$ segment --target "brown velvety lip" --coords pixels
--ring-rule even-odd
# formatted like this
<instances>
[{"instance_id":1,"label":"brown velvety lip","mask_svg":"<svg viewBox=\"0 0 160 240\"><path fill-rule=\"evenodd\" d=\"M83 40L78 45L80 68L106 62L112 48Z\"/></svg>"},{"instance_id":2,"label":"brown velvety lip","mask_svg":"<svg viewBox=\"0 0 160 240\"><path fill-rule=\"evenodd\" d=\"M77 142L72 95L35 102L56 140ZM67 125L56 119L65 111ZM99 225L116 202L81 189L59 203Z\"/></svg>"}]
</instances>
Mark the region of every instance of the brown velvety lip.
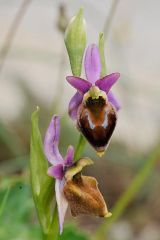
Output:
<instances>
[{"instance_id":1,"label":"brown velvety lip","mask_svg":"<svg viewBox=\"0 0 160 240\"><path fill-rule=\"evenodd\" d=\"M108 102L107 102L101 97L97 98L99 99L88 99L87 103L82 103L79 109L78 113L77 126L79 130L86 138L90 144L94 147L97 152L102 153L104 152L107 146L115 128L117 120L117 115L115 110L112 105Z\"/></svg>"}]
</instances>

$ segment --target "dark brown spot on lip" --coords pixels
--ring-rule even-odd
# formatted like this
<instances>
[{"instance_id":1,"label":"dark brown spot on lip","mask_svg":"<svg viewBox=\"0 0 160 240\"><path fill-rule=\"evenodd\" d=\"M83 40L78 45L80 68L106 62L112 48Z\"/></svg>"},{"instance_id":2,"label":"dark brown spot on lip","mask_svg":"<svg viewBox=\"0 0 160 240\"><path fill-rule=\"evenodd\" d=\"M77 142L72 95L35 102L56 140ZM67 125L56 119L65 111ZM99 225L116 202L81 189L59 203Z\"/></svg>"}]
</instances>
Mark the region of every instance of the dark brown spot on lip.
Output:
<instances>
[{"instance_id":1,"label":"dark brown spot on lip","mask_svg":"<svg viewBox=\"0 0 160 240\"><path fill-rule=\"evenodd\" d=\"M77 124L78 128L87 139L90 144L94 147L97 152L103 152L107 146L114 130L116 125L117 117L116 113L114 109L110 103L105 101L102 97L97 98L99 99L95 99L89 98L86 102L86 104L82 103L79 109L78 114Z\"/></svg>"},{"instance_id":2,"label":"dark brown spot on lip","mask_svg":"<svg viewBox=\"0 0 160 240\"><path fill-rule=\"evenodd\" d=\"M97 99L92 99L92 97L89 97L86 102L86 107L87 107L91 110L95 112L101 108L103 108L106 103L106 100L102 97L101 96Z\"/></svg>"}]
</instances>

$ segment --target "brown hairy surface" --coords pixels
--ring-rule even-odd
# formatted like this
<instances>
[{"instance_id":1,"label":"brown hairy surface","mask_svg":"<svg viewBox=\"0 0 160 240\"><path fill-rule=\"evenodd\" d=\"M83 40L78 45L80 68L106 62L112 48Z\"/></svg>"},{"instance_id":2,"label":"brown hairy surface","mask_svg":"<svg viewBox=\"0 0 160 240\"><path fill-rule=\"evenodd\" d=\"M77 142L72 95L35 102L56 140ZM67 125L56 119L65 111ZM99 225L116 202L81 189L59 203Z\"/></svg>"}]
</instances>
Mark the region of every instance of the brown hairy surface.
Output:
<instances>
[{"instance_id":1,"label":"brown hairy surface","mask_svg":"<svg viewBox=\"0 0 160 240\"><path fill-rule=\"evenodd\" d=\"M64 194L70 206L71 212L73 216L76 216L80 214L85 214L98 216L103 217L107 216L108 212L106 204L102 195L98 188L98 184L96 179L92 177L88 176L81 176L80 174L76 174L72 180L67 181L64 187Z\"/></svg>"}]
</instances>

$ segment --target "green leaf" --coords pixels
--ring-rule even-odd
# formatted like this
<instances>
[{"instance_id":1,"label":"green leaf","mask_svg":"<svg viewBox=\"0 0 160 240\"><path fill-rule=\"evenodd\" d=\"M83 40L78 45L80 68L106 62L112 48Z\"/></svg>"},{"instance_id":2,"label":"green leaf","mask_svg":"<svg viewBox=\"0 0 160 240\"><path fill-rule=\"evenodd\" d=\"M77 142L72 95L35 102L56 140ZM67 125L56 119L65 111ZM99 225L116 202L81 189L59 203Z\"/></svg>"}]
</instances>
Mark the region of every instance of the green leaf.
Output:
<instances>
[{"instance_id":1,"label":"green leaf","mask_svg":"<svg viewBox=\"0 0 160 240\"><path fill-rule=\"evenodd\" d=\"M50 234L53 230L57 231L53 227L53 221L57 228L57 226L55 223L55 215L56 205L54 195L54 179L50 177L47 175L48 163L45 157L43 150L43 146L41 136L38 125L38 116L39 108L37 108L37 109L32 115L32 132L31 137L30 158L30 172L32 191L34 201L37 211L40 223L42 227L43 233L46 235Z\"/></svg>"},{"instance_id":2,"label":"green leaf","mask_svg":"<svg viewBox=\"0 0 160 240\"><path fill-rule=\"evenodd\" d=\"M101 65L101 78L105 76L107 72L106 63L105 58L104 43L104 33L100 33L99 36L99 49L100 53Z\"/></svg>"},{"instance_id":3,"label":"green leaf","mask_svg":"<svg viewBox=\"0 0 160 240\"><path fill-rule=\"evenodd\" d=\"M82 63L84 52L86 45L86 30L85 21L83 17L83 9L80 9L76 16L73 17L70 22L66 30L65 35L65 43L68 53L70 61L70 63L73 75L78 76L80 76L81 75Z\"/></svg>"}]
</instances>

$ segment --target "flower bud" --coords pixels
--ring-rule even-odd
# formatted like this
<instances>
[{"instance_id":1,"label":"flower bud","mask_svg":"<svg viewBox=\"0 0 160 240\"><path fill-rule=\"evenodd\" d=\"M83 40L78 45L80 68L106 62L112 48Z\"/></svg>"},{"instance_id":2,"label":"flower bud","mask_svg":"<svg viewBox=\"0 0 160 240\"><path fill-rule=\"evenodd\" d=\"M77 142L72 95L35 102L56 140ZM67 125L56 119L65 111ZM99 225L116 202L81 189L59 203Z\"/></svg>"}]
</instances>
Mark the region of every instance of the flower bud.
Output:
<instances>
[{"instance_id":1,"label":"flower bud","mask_svg":"<svg viewBox=\"0 0 160 240\"><path fill-rule=\"evenodd\" d=\"M68 53L70 61L70 63L73 75L76 76L80 76L81 74L82 64L83 56L86 45L86 30L85 21L83 17L83 9L80 9L76 16L73 17L70 22L66 30L65 35L65 43Z\"/></svg>"}]
</instances>

